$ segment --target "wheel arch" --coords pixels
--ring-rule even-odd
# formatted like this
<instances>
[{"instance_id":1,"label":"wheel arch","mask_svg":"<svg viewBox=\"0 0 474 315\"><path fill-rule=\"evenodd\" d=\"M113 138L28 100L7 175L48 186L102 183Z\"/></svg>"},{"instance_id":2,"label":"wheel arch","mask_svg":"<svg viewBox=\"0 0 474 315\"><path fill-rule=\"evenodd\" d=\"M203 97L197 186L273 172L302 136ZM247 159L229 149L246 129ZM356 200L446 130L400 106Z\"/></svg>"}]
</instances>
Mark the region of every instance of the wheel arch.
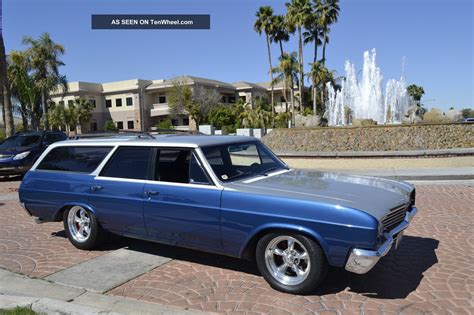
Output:
<instances>
[{"instance_id":1,"label":"wheel arch","mask_svg":"<svg viewBox=\"0 0 474 315\"><path fill-rule=\"evenodd\" d=\"M80 206L91 212L95 215L95 211L93 207L86 203L80 202L68 202L63 204L62 204L53 216L53 220L52 221L58 222L63 220L63 216L65 211L74 206Z\"/></svg>"},{"instance_id":2,"label":"wheel arch","mask_svg":"<svg viewBox=\"0 0 474 315\"><path fill-rule=\"evenodd\" d=\"M327 245L323 238L316 231L300 226L276 224L268 224L262 226L258 228L249 236L244 245L240 251L240 257L249 260L254 260L256 247L259 239L265 235L270 233L281 232L289 232L303 235L318 243L322 249L327 261L328 257Z\"/></svg>"}]
</instances>

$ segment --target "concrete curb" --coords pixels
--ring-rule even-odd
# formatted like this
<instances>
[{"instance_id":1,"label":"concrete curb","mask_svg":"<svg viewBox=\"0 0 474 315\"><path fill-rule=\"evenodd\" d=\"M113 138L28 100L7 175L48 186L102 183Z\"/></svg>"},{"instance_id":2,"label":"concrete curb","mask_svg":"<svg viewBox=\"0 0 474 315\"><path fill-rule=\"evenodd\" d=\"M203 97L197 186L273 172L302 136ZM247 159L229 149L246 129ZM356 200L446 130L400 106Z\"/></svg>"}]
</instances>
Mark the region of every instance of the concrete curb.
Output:
<instances>
[{"instance_id":1,"label":"concrete curb","mask_svg":"<svg viewBox=\"0 0 474 315\"><path fill-rule=\"evenodd\" d=\"M474 155L474 148L457 148L455 149L425 150L399 151L340 151L336 152L320 151L310 151L306 152L302 151L276 151L276 153L279 157L294 158L335 158L339 157L344 158L375 158L396 157L400 158L405 157L425 157L458 156L469 156Z\"/></svg>"},{"instance_id":2,"label":"concrete curb","mask_svg":"<svg viewBox=\"0 0 474 315\"><path fill-rule=\"evenodd\" d=\"M448 168L426 169L372 169L350 170L343 169L325 170L321 171L350 174L369 176L381 177L393 179L412 181L433 181L466 180L474 180L474 168L464 167L458 168Z\"/></svg>"},{"instance_id":3,"label":"concrete curb","mask_svg":"<svg viewBox=\"0 0 474 315\"><path fill-rule=\"evenodd\" d=\"M163 305L127 299L122 297L100 294L40 279L33 279L26 276L14 273L6 270L0 269L0 309L13 309L18 306L29 308L39 313L54 314L111 314L157 314L161 315L196 314L204 314L201 312L174 308Z\"/></svg>"}]
</instances>

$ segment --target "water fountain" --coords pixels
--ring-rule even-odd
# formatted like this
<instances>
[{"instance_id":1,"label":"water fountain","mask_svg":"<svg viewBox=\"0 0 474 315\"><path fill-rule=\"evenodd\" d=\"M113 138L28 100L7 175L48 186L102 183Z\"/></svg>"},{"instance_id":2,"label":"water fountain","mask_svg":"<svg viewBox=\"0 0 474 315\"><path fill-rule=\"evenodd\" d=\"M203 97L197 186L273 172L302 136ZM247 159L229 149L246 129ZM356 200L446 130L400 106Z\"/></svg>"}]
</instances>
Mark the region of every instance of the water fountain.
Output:
<instances>
[{"instance_id":1,"label":"water fountain","mask_svg":"<svg viewBox=\"0 0 474 315\"><path fill-rule=\"evenodd\" d=\"M364 54L364 61L361 80L357 80L357 74L354 64L349 61L345 63L345 71L346 75L341 84L341 89L337 90L329 83L327 83L328 97L326 104L326 116L328 120L328 124L333 126L342 125L346 125L350 123L349 115L354 119L372 119L379 124L392 123L400 123L406 110L412 101L406 90L406 83L402 70L402 77L398 80L392 79L387 82L384 91L382 89L383 77L379 68L376 64L376 50L373 48L371 52L367 51Z\"/></svg>"}]
</instances>

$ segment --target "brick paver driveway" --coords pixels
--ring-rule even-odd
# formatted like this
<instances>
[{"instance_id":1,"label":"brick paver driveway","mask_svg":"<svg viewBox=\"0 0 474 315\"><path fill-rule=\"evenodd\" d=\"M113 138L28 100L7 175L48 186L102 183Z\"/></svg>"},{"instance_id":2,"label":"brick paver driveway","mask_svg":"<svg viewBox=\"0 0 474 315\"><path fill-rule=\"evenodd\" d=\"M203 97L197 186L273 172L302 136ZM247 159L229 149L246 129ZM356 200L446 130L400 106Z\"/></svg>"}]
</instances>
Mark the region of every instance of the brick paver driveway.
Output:
<instances>
[{"instance_id":1,"label":"brick paver driveway","mask_svg":"<svg viewBox=\"0 0 474 315\"><path fill-rule=\"evenodd\" d=\"M331 314L393 314L397 313L410 314L434 313L439 314L474 314L473 294L474 290L474 204L474 188L465 186L433 186L417 186L418 193L417 202L420 212L408 230L400 248L381 260L373 270L365 275L356 275L336 269L330 271L326 280L318 291L306 296L297 296L281 293L271 289L261 277L253 264L230 258L143 242L124 240L131 249L146 251L173 258L171 261L108 292L109 294L185 308L232 314L308 314L312 313ZM110 244L102 250L90 252L75 250L64 237L61 224L51 223L36 225L22 210L15 201L0 201L0 266L10 270L41 277L102 254L107 250L118 248L124 244ZM0 183L0 196L16 185L11 183Z\"/></svg>"}]
</instances>

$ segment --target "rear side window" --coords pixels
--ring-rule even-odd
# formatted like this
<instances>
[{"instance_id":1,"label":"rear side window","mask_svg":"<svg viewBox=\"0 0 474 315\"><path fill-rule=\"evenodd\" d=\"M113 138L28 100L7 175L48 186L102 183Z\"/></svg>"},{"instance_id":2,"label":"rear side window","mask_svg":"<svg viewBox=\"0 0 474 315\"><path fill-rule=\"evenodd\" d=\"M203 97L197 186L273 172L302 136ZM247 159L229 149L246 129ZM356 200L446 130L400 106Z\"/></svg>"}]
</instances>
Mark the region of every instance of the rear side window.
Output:
<instances>
[{"instance_id":1,"label":"rear side window","mask_svg":"<svg viewBox=\"0 0 474 315\"><path fill-rule=\"evenodd\" d=\"M94 147L80 146L76 147L70 146L65 146L63 147L58 147L51 150L38 166L37 169L42 170L48 170L61 171L85 173L90 173L94 171L103 160L107 154L111 151L112 147Z\"/></svg>"},{"instance_id":2,"label":"rear side window","mask_svg":"<svg viewBox=\"0 0 474 315\"><path fill-rule=\"evenodd\" d=\"M120 147L104 168L100 175L106 177L133 179L148 179L148 174L149 160L152 148L146 147Z\"/></svg>"}]
</instances>

